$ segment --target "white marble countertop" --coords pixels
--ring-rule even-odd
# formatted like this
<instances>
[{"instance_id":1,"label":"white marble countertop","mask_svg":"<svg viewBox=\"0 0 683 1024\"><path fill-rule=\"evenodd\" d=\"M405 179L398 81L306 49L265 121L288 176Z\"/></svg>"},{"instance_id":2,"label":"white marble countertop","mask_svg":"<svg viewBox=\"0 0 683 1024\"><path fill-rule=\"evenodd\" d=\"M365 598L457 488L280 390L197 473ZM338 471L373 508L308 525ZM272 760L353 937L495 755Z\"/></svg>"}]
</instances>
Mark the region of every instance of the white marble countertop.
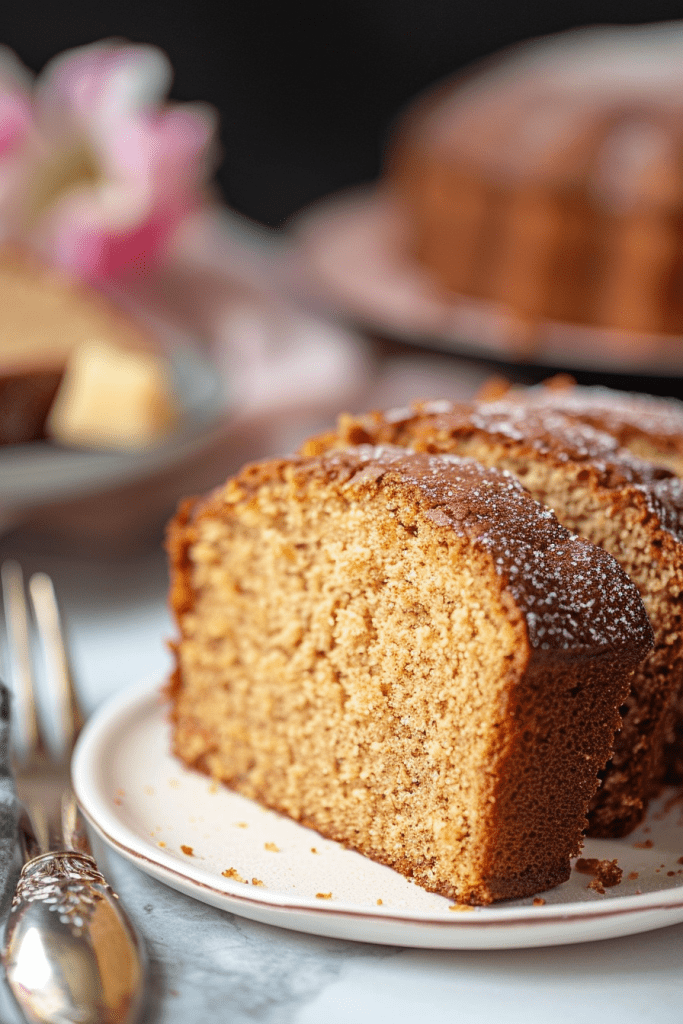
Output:
<instances>
[{"instance_id":1,"label":"white marble countertop","mask_svg":"<svg viewBox=\"0 0 683 1024\"><path fill-rule=\"evenodd\" d=\"M570 946L508 951L436 951L378 946L314 937L258 924L194 901L153 880L117 856L97 848L102 863L148 943L152 960L152 979L145 1024L217 1024L226 1020L234 1024L375 1024L379 1021L486 1024L497 1020L509 1024L572 1024L581 1017L607 1024L679 1024L683 1018L683 924L626 938ZM78 681L89 711L120 689L155 672L162 676L170 662L164 641L172 633L165 602L166 572L165 558L157 551L123 562L92 561L28 553L9 536L0 542L0 557L19 556L27 572L44 567L55 579L69 627ZM12 1010L0 1001L0 1020L10 1020Z\"/></svg>"}]
</instances>

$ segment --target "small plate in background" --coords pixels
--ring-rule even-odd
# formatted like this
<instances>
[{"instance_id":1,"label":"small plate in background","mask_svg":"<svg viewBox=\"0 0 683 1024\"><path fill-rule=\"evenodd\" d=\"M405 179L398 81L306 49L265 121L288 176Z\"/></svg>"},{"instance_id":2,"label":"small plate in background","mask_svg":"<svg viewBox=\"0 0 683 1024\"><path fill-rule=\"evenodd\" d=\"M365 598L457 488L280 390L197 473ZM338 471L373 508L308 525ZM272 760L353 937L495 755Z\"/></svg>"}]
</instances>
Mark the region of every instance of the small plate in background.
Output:
<instances>
[{"instance_id":1,"label":"small plate in background","mask_svg":"<svg viewBox=\"0 0 683 1024\"><path fill-rule=\"evenodd\" d=\"M200 351L188 345L175 346L168 354L176 396L180 406L180 416L175 429L158 444L138 452L106 451L67 448L45 441L40 441L0 447L0 477L2 484L0 507L3 514L106 489L149 475L153 472L185 457L202 442L207 433L227 406L223 384L211 363Z\"/></svg>"}]
</instances>

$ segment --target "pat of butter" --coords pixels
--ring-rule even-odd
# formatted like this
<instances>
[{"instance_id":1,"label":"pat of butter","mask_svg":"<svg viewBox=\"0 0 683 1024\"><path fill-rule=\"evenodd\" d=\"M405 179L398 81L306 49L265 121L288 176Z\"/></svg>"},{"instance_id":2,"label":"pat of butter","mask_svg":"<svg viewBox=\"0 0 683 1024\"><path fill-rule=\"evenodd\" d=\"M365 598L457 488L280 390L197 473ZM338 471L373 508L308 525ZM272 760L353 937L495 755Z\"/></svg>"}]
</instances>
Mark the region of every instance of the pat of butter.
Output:
<instances>
[{"instance_id":1,"label":"pat of butter","mask_svg":"<svg viewBox=\"0 0 683 1024\"><path fill-rule=\"evenodd\" d=\"M123 348L93 337L77 345L69 357L61 383L47 422L48 435L66 445L106 449L140 450L156 443L171 429L178 416L168 365L162 358L149 352Z\"/></svg>"}]
</instances>

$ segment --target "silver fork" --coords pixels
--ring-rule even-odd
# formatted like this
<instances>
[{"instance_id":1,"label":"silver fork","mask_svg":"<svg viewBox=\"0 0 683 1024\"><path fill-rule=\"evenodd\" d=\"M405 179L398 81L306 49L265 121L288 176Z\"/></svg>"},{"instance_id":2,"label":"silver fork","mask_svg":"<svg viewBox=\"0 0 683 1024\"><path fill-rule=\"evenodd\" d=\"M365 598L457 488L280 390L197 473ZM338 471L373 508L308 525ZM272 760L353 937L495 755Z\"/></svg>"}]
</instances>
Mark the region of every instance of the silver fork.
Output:
<instances>
[{"instance_id":1,"label":"silver fork","mask_svg":"<svg viewBox=\"0 0 683 1024\"><path fill-rule=\"evenodd\" d=\"M0 570L13 695L12 760L20 804L19 831L24 863L7 923L2 959L10 988L28 1021L38 1024L133 1024L142 1010L147 958L139 937L91 855L87 835L70 784L70 758L83 718L74 689L52 581L42 572L31 577L28 588L34 616L30 616L20 565L5 561ZM45 676L59 709L60 751L51 750L41 727L36 708L31 635L34 629L44 656Z\"/></svg>"}]
</instances>

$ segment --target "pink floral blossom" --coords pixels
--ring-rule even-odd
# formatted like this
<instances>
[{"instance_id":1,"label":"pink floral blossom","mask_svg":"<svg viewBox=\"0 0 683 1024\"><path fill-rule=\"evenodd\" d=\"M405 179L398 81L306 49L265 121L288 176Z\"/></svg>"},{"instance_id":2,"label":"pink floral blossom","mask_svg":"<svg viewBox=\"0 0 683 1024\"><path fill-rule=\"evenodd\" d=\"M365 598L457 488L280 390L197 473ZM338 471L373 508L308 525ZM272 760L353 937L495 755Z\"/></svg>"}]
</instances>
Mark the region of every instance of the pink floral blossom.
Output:
<instances>
[{"instance_id":1,"label":"pink floral blossom","mask_svg":"<svg viewBox=\"0 0 683 1024\"><path fill-rule=\"evenodd\" d=\"M202 203L202 188L210 168L216 120L212 108L198 104L171 104L164 101L173 75L166 55L154 47L107 41L63 53L51 61L34 83L11 52L0 50L0 238L23 241L55 264L91 281L142 273L157 259L176 226Z\"/></svg>"}]
</instances>

